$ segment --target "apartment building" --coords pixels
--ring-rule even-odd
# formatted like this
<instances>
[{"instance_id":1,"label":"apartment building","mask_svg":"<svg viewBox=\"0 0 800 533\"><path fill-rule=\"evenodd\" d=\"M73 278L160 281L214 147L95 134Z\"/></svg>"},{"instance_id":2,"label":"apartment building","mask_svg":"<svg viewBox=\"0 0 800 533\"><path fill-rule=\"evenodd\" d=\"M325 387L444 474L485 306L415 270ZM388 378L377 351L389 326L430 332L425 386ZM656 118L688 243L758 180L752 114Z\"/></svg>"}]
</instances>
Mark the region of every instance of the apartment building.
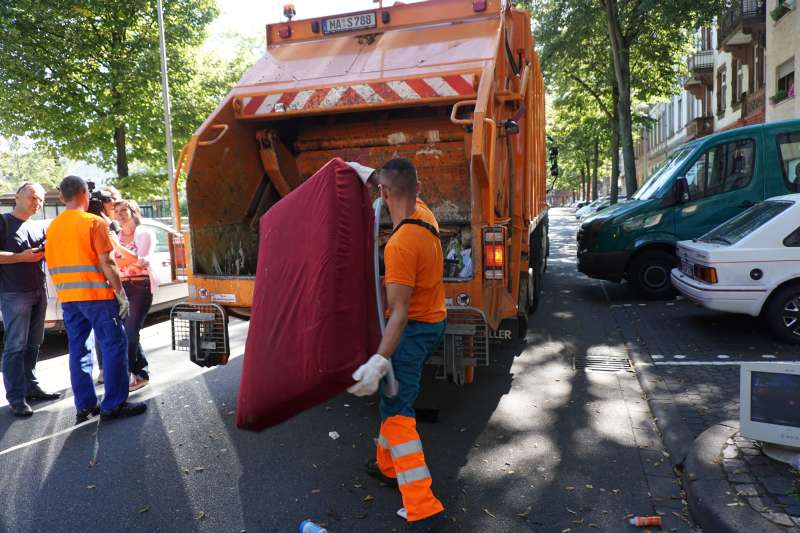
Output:
<instances>
[{"instance_id":1,"label":"apartment building","mask_svg":"<svg viewBox=\"0 0 800 533\"><path fill-rule=\"evenodd\" d=\"M767 47L766 66L766 89L767 99L766 118L768 122L793 118L800 118L800 98L796 98L796 73L800 64L800 11L797 7L797 0L768 0L767 7L769 14L766 23L766 43Z\"/></svg>"}]
</instances>

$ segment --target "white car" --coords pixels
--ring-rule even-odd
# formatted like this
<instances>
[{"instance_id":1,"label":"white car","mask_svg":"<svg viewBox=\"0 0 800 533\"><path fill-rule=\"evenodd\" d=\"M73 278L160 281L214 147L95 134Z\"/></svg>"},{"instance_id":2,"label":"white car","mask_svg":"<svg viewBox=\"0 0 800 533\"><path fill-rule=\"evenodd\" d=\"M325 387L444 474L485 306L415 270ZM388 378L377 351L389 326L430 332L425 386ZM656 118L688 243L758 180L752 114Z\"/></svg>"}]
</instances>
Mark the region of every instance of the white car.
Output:
<instances>
[{"instance_id":1,"label":"white car","mask_svg":"<svg viewBox=\"0 0 800 533\"><path fill-rule=\"evenodd\" d=\"M159 283L159 288L155 295L150 309L151 313L170 308L174 305L188 296L188 287L186 281L172 282L172 262L169 249L169 234L178 235L172 228L156 220L144 218L141 225L150 231L155 237L155 247L151 257L151 266ZM46 279L47 285L48 303L45 320L45 328L50 331L63 329L63 321L62 310L58 300L54 284L48 272Z\"/></svg>"},{"instance_id":2,"label":"white car","mask_svg":"<svg viewBox=\"0 0 800 533\"><path fill-rule=\"evenodd\" d=\"M689 299L710 309L763 317L777 337L787 342L800 343L800 193L773 198L755 205L696 240L678 242L679 267L671 271L672 285Z\"/></svg>"}]
</instances>

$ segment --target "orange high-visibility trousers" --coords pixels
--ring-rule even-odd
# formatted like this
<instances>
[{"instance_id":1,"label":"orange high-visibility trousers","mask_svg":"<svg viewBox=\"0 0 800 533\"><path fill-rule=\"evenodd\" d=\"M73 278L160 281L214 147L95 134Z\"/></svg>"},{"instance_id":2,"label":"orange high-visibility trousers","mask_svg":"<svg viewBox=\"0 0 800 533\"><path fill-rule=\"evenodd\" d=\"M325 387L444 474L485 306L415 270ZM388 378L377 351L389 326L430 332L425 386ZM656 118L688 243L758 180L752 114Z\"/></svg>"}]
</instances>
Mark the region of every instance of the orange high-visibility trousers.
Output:
<instances>
[{"instance_id":1,"label":"orange high-visibility trousers","mask_svg":"<svg viewBox=\"0 0 800 533\"><path fill-rule=\"evenodd\" d=\"M416 420L412 417L396 415L388 417L381 425L379 437L377 441L376 456L378 467L385 476L397 479L408 521L422 520L443 511L444 507L431 490L432 479L426 464L421 441L416 429Z\"/></svg>"}]
</instances>

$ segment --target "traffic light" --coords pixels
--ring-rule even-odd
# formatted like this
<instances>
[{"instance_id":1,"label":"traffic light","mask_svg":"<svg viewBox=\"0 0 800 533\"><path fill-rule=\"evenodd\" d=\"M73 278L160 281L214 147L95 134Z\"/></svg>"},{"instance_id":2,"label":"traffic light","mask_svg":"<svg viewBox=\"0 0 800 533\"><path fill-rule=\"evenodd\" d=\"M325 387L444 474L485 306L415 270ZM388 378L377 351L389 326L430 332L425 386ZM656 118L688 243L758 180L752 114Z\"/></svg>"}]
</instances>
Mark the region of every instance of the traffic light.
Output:
<instances>
[{"instance_id":1,"label":"traffic light","mask_svg":"<svg viewBox=\"0 0 800 533\"><path fill-rule=\"evenodd\" d=\"M558 147L551 147L549 150L550 174L555 177L559 175L558 160Z\"/></svg>"}]
</instances>

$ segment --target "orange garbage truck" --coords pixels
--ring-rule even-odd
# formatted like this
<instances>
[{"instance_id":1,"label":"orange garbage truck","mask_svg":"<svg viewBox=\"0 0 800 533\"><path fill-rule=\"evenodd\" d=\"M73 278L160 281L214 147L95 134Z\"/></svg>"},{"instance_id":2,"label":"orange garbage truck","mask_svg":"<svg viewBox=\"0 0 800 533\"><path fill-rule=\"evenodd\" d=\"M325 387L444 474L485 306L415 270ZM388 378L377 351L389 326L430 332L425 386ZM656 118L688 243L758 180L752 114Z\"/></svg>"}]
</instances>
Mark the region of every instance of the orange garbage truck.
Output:
<instances>
[{"instance_id":1,"label":"orange garbage truck","mask_svg":"<svg viewBox=\"0 0 800 533\"><path fill-rule=\"evenodd\" d=\"M515 330L525 332L529 313L535 309L541 290L547 252L546 158L544 84L532 36L530 14L500 0L433 0L314 19L289 21L266 26L266 53L243 77L183 149L170 189L175 207L178 203L178 176L185 174L189 224L183 231L190 299L172 309L173 349L189 351L191 360L203 367L226 363L229 355L228 316L249 318L255 281L259 217L335 156L376 168L393 157L407 158L418 168L422 197L438 219L446 261L444 274L449 321L442 346L429 361L437 367L437 377L459 383L471 383L477 366L489 365L491 339L511 339ZM392 231L387 217L381 243Z\"/></svg>"}]
</instances>

